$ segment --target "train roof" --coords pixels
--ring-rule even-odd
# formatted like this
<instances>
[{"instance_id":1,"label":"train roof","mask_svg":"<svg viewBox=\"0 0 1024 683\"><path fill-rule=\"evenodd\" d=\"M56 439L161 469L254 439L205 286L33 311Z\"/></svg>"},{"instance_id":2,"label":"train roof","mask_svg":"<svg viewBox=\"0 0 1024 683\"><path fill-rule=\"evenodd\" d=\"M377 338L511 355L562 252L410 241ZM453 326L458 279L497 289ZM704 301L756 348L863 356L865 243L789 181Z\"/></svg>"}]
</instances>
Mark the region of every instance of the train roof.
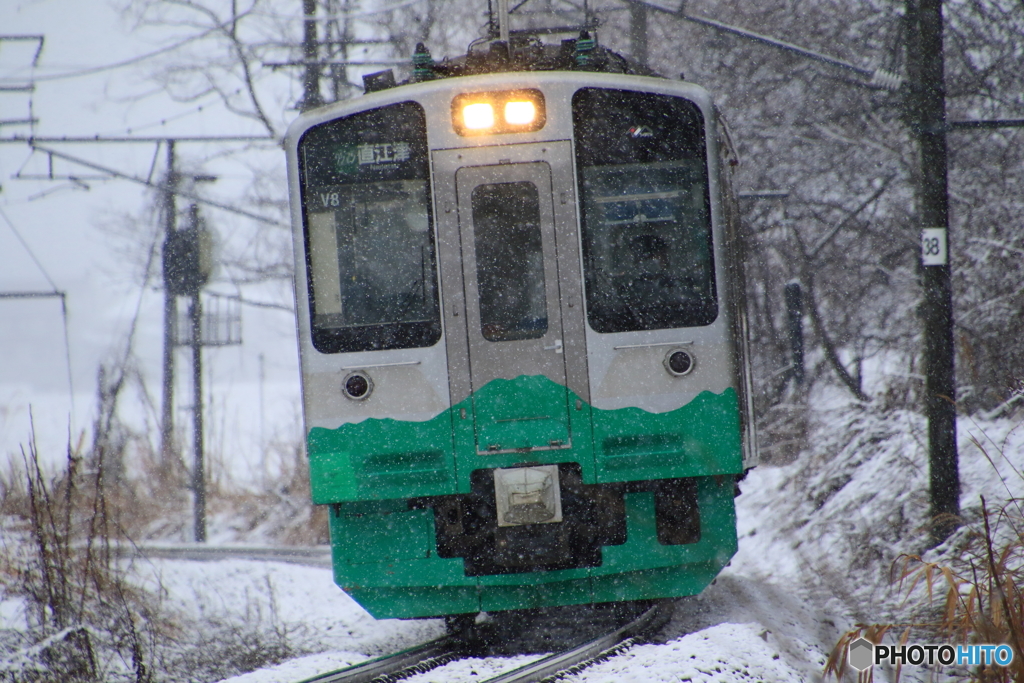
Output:
<instances>
[{"instance_id":1,"label":"train roof","mask_svg":"<svg viewBox=\"0 0 1024 683\"><path fill-rule=\"evenodd\" d=\"M423 43L419 43L412 57L413 73L410 79L396 83L391 69L363 77L366 93L419 82L455 77L514 72L561 71L579 71L660 77L657 73L599 44L595 36L584 29L576 37L564 39L558 44L548 44L541 41L538 33L523 32L513 34L509 41L485 40L472 44L466 55L435 62Z\"/></svg>"}]
</instances>

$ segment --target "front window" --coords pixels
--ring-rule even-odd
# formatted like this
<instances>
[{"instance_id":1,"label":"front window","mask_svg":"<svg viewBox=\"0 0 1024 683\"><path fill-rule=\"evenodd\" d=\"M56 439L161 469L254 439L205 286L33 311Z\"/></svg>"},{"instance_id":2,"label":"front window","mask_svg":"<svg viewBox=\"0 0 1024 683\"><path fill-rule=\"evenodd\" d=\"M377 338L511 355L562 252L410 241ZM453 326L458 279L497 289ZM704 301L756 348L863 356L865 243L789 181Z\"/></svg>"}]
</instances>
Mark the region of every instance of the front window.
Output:
<instances>
[{"instance_id":1,"label":"front window","mask_svg":"<svg viewBox=\"0 0 1024 683\"><path fill-rule=\"evenodd\" d=\"M440 340L440 329L424 112L419 105L408 101L318 125L305 133L299 146L313 339L313 346L323 353L430 346Z\"/></svg>"},{"instance_id":2,"label":"front window","mask_svg":"<svg viewBox=\"0 0 1024 683\"><path fill-rule=\"evenodd\" d=\"M647 93L589 88L578 91L572 98L577 162L581 188L584 265L588 323L598 332L618 332L700 326L714 322L718 312L715 285L703 117L695 104L682 98Z\"/></svg>"}]
</instances>

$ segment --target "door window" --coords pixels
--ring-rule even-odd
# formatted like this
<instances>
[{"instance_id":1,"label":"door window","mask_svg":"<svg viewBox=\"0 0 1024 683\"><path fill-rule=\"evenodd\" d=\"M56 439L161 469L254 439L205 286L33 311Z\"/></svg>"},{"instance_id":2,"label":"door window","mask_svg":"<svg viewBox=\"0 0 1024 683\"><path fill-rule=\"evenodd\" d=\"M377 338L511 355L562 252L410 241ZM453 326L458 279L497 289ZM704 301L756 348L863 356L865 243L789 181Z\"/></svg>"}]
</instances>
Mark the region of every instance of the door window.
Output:
<instances>
[{"instance_id":1,"label":"door window","mask_svg":"<svg viewBox=\"0 0 1024 683\"><path fill-rule=\"evenodd\" d=\"M548 331L547 305L540 221L540 200L537 185L525 181L479 185L472 190L471 205L475 244L481 332L486 341L496 342L542 338Z\"/></svg>"}]
</instances>

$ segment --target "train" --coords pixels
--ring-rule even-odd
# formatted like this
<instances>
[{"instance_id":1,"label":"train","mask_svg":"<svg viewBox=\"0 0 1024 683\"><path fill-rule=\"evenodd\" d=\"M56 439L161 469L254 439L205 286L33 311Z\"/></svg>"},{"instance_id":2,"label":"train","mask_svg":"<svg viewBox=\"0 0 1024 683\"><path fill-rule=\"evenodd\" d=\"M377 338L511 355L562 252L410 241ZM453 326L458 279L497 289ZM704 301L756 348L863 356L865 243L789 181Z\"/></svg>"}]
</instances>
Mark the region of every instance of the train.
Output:
<instances>
[{"instance_id":1,"label":"train","mask_svg":"<svg viewBox=\"0 0 1024 683\"><path fill-rule=\"evenodd\" d=\"M390 70L364 77L365 94L301 114L286 135L305 434L313 503L328 506L334 581L375 618L473 618L477 613L671 598L697 594L713 581L737 550L735 483L757 460L739 219L730 182L735 155L710 94L696 83L659 77L603 46L585 29L553 43L528 32L514 32L474 44L465 56L437 61L419 44L410 80L399 84Z\"/></svg>"}]
</instances>

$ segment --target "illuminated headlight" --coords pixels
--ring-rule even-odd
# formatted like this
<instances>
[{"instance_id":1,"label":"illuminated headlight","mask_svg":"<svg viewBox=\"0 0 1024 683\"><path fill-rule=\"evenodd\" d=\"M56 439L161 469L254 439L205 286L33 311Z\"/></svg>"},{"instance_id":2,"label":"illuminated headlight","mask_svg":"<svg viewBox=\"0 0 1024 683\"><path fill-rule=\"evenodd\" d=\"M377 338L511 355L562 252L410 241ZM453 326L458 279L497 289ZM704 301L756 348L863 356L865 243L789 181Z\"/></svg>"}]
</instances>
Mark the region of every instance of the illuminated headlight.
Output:
<instances>
[{"instance_id":1,"label":"illuminated headlight","mask_svg":"<svg viewBox=\"0 0 1024 683\"><path fill-rule=\"evenodd\" d=\"M506 123L513 125L527 125L533 122L536 117L536 105L531 101L510 101L505 104L504 118Z\"/></svg>"},{"instance_id":2,"label":"illuminated headlight","mask_svg":"<svg viewBox=\"0 0 1024 683\"><path fill-rule=\"evenodd\" d=\"M493 106L489 103L472 103L464 106L462 111L463 121L465 128L476 131L482 131L493 127L495 120Z\"/></svg>"},{"instance_id":3,"label":"illuminated headlight","mask_svg":"<svg viewBox=\"0 0 1024 683\"><path fill-rule=\"evenodd\" d=\"M545 102L543 92L533 88L520 90L466 93L462 93L455 96L452 101L452 121L455 131L461 136L487 135L532 132L542 129L546 122Z\"/></svg>"}]
</instances>

